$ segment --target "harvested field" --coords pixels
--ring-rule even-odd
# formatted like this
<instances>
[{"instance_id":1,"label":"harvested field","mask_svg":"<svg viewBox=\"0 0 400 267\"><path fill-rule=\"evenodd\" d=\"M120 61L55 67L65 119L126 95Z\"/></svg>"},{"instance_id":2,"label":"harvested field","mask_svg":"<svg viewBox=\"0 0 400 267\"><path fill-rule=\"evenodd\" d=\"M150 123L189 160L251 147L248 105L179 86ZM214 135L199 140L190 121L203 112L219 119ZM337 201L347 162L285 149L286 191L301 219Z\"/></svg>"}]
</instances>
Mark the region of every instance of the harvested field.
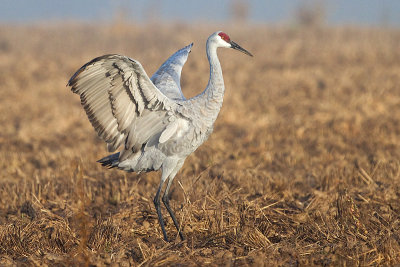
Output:
<instances>
[{"instance_id":1,"label":"harvested field","mask_svg":"<svg viewBox=\"0 0 400 267\"><path fill-rule=\"evenodd\" d=\"M35 26L0 26L0 265L80 265L102 266L117 263L123 266L165 266L175 264L186 266L220 266L393 265L400 263L400 30L357 28L323 28L318 29L249 27L223 27L230 37L256 56L251 58L232 50L219 50L226 85L225 102L210 139L186 160L172 187L171 203L188 239L181 243L171 219L165 216L168 235L177 239L170 244L163 241L152 200L159 183L159 173L137 174L103 168L96 161L107 154L105 146L92 128L80 104L80 99L65 86L70 76L82 65L94 57L109 53L123 54L139 60L150 75L172 53L193 41L195 45L183 70L182 87L186 97L195 96L206 87L209 72L204 47L207 36L221 27L181 26L88 25L59 24Z\"/></svg>"}]
</instances>

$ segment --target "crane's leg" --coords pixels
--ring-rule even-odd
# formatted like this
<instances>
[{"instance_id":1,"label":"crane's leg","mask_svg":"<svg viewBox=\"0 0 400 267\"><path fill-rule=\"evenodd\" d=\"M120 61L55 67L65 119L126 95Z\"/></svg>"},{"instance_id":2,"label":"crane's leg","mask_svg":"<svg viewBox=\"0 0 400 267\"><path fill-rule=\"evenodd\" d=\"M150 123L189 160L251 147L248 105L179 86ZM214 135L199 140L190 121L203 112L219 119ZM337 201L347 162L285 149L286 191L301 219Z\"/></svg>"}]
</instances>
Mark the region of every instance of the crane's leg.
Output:
<instances>
[{"instance_id":1,"label":"crane's leg","mask_svg":"<svg viewBox=\"0 0 400 267\"><path fill-rule=\"evenodd\" d=\"M166 232L163 219L161 212L160 201L160 194L163 184L165 180L163 178L161 181L155 197L154 199L154 203L157 213L160 226L163 233L164 239L165 241L169 242Z\"/></svg>"},{"instance_id":2,"label":"crane's leg","mask_svg":"<svg viewBox=\"0 0 400 267\"><path fill-rule=\"evenodd\" d=\"M169 242L166 232L164 223L163 218L161 213L160 200L160 195L162 187L167 178L169 178L169 183L168 181L167 187L163 196L163 202L166 206L168 211L172 218L175 226L177 228L181 238L183 241L183 236L179 229L179 226L175 217L172 211L169 206L168 192L174 178L176 174L182 166L185 160L178 161L174 158L166 158L163 163L162 170L161 181L154 200L154 204L157 212L159 223L162 230L165 241ZM164 199L165 197L167 200Z\"/></svg>"},{"instance_id":3,"label":"crane's leg","mask_svg":"<svg viewBox=\"0 0 400 267\"><path fill-rule=\"evenodd\" d=\"M170 177L166 188L163 195L162 200L170 215L177 230L182 241L185 240L185 239L181 230L178 222L172 210L169 205L169 190L171 185L174 178L175 177Z\"/></svg>"},{"instance_id":4,"label":"crane's leg","mask_svg":"<svg viewBox=\"0 0 400 267\"><path fill-rule=\"evenodd\" d=\"M185 239L183 234L181 230L178 222L174 214L174 213L170 207L169 202L169 190L176 175L179 170L180 170L184 163L184 160L182 160L178 162L173 170L169 176L169 178L168 183L163 195L162 200L170 215L177 230L182 241Z\"/></svg>"}]
</instances>

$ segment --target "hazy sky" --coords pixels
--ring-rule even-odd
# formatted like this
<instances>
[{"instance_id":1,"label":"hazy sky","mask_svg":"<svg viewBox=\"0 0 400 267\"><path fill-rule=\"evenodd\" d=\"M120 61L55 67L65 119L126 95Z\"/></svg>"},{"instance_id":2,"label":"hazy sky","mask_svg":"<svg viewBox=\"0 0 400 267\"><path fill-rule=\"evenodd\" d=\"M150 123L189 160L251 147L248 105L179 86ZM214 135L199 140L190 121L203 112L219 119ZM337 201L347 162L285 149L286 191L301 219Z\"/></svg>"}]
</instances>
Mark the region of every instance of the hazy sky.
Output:
<instances>
[{"instance_id":1,"label":"hazy sky","mask_svg":"<svg viewBox=\"0 0 400 267\"><path fill-rule=\"evenodd\" d=\"M204 21L213 22L223 22L229 20L232 1L224 0L204 0L200 1L182 0L136 0L132 1L124 0L27 0L0 0L0 23L10 23L14 22L25 23L53 20L75 20L94 21L99 20L108 21L114 18L119 10L124 10L128 18L137 22L144 22L152 18L168 21L200 22ZM350 24L373 25L378 26L384 24L400 27L400 0L246 0L242 1L248 3L248 21L255 23L284 23L292 20L296 9L301 5L318 2L324 5L326 12L326 21L331 24Z\"/></svg>"}]
</instances>

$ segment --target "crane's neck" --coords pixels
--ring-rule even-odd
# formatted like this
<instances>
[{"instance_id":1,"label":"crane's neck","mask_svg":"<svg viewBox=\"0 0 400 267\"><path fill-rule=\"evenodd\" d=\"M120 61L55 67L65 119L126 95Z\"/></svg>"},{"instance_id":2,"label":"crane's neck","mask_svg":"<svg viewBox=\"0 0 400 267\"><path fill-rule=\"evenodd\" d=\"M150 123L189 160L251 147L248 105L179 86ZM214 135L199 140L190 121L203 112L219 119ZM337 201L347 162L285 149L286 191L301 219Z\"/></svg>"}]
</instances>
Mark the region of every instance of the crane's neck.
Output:
<instances>
[{"instance_id":1,"label":"crane's neck","mask_svg":"<svg viewBox=\"0 0 400 267\"><path fill-rule=\"evenodd\" d=\"M207 56L209 61L210 69L210 75L207 87L199 97L198 101L202 102L202 110L213 124L215 121L222 106L223 99L225 90L223 76L221 66L219 60L217 56L217 45L208 39L206 47Z\"/></svg>"},{"instance_id":2,"label":"crane's neck","mask_svg":"<svg viewBox=\"0 0 400 267\"><path fill-rule=\"evenodd\" d=\"M225 89L224 84L223 76L221 66L217 54L217 48L215 44L209 41L208 40L206 48L207 55L210 67L210 75L208 84L204 92L210 100L218 100L222 103Z\"/></svg>"}]
</instances>

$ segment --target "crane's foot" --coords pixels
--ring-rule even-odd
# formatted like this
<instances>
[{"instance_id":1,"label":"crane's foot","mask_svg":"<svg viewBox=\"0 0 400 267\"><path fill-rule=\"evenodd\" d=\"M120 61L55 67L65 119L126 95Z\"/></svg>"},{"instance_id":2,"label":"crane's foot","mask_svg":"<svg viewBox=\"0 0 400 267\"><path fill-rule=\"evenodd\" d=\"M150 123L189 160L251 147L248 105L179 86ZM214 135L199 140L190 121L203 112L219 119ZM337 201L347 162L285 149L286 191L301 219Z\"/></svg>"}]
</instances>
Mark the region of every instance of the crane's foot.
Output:
<instances>
[{"instance_id":1,"label":"crane's foot","mask_svg":"<svg viewBox=\"0 0 400 267\"><path fill-rule=\"evenodd\" d=\"M171 208L170 207L169 202L169 198L167 194L164 194L162 198L162 200L170 215L177 230L181 240L182 241L186 240L179 226L179 224Z\"/></svg>"}]
</instances>

